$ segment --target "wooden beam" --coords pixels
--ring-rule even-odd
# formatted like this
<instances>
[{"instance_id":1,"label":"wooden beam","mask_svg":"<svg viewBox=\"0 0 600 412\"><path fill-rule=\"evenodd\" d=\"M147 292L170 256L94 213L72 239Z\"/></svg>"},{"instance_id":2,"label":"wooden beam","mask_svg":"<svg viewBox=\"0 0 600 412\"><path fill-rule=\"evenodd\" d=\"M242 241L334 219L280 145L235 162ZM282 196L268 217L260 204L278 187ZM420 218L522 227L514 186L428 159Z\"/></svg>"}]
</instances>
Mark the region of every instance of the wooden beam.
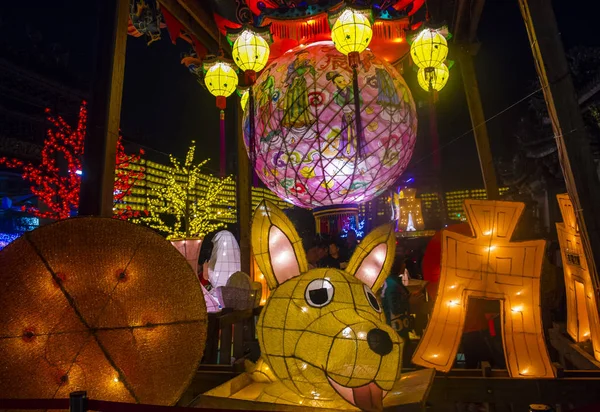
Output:
<instances>
[{"instance_id":1,"label":"wooden beam","mask_svg":"<svg viewBox=\"0 0 600 412\"><path fill-rule=\"evenodd\" d=\"M473 0L470 10L470 19L468 33L468 42L471 44L475 42L477 30L485 2L485 0Z\"/></svg>"},{"instance_id":2,"label":"wooden beam","mask_svg":"<svg viewBox=\"0 0 600 412\"><path fill-rule=\"evenodd\" d=\"M458 55L458 59L461 72L470 115L484 183L488 200L497 200L499 197L499 192L493 160L479 90L478 84L471 54L469 48L465 45L460 48Z\"/></svg>"},{"instance_id":3,"label":"wooden beam","mask_svg":"<svg viewBox=\"0 0 600 412\"><path fill-rule=\"evenodd\" d=\"M561 165L567 189L576 215L589 272L593 283L597 301L600 297L600 282L597 265L600 264L600 215L597 211L600 200L600 183L590 147L590 142L578 103L563 45L561 41L552 4L547 0L518 0L527 31L537 72L543 92L556 141Z\"/></svg>"},{"instance_id":4,"label":"wooden beam","mask_svg":"<svg viewBox=\"0 0 600 412\"><path fill-rule=\"evenodd\" d=\"M119 132L127 37L127 28L129 13L128 0L105 0L98 3L95 64L94 82L88 119L87 133L84 146L83 167L79 211L79 215L90 215L112 217L117 143Z\"/></svg>"},{"instance_id":5,"label":"wooden beam","mask_svg":"<svg viewBox=\"0 0 600 412\"><path fill-rule=\"evenodd\" d=\"M203 28L195 19L194 17L187 12L185 8L180 5L177 0L158 0L161 4L164 7L181 23L188 32L194 36L210 51L214 51L218 50L218 42L207 32Z\"/></svg>"},{"instance_id":6,"label":"wooden beam","mask_svg":"<svg viewBox=\"0 0 600 412\"><path fill-rule=\"evenodd\" d=\"M183 9L191 16L195 19L195 20L202 28L213 40L218 46L213 52L217 52L221 48L226 55L231 55L231 48L226 38L220 34L214 19L211 13L206 11L206 8L200 6L200 1L196 0L178 0L178 2ZM202 3L206 5L206 2Z\"/></svg>"}]
</instances>

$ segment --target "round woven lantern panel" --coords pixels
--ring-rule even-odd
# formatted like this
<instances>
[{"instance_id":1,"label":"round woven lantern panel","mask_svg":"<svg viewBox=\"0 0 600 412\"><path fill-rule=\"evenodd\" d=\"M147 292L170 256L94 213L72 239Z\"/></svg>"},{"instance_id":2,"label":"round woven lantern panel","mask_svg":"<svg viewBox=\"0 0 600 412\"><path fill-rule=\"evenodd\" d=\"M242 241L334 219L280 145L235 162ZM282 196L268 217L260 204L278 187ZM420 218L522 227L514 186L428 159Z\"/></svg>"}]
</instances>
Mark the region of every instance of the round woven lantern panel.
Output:
<instances>
[{"instance_id":1,"label":"round woven lantern panel","mask_svg":"<svg viewBox=\"0 0 600 412\"><path fill-rule=\"evenodd\" d=\"M361 106L362 134L357 133L354 112L354 95L352 83L352 71L347 58L335 48L332 42L317 42L304 47L292 49L274 61L263 71L254 87L256 103L254 107L256 162L255 167L258 175L279 197L301 207L309 208L367 201L384 192L404 171L411 157L416 139L417 119L413 99L401 75L391 66L366 49L361 55L361 64L358 68L358 80ZM246 110L244 132L246 143L248 147L250 110Z\"/></svg>"},{"instance_id":2,"label":"round woven lantern panel","mask_svg":"<svg viewBox=\"0 0 600 412\"><path fill-rule=\"evenodd\" d=\"M0 252L0 376L0 398L67 398L72 391L85 390L91 399L171 405L177 401L191 380L202 357L206 338L206 308L200 284L183 256L164 239L149 229L114 219L94 218L75 218L58 222L25 234Z\"/></svg>"}]
</instances>

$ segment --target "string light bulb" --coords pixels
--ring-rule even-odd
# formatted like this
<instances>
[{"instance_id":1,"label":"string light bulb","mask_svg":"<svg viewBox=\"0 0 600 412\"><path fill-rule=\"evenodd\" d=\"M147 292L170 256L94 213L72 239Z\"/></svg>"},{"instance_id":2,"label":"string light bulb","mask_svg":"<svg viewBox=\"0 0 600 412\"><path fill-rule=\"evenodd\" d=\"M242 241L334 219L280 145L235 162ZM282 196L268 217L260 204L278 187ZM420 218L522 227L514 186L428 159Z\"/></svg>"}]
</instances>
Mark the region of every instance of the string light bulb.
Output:
<instances>
[{"instance_id":1,"label":"string light bulb","mask_svg":"<svg viewBox=\"0 0 600 412\"><path fill-rule=\"evenodd\" d=\"M224 220L232 219L235 214L235 208L230 208L223 211L219 210L216 205L225 203L222 193L224 189L233 185L233 181L230 176L209 182L203 197L196 196L196 187L201 177L201 169L208 161L208 159L194 165L195 142L192 142L183 165L170 154L170 159L173 166L165 177L165 184L151 189L147 195L147 201L148 215L133 219L133 223L143 223L156 230L168 233L167 239L202 238L208 233L225 226ZM169 214L174 217L174 222L167 224Z\"/></svg>"}]
</instances>

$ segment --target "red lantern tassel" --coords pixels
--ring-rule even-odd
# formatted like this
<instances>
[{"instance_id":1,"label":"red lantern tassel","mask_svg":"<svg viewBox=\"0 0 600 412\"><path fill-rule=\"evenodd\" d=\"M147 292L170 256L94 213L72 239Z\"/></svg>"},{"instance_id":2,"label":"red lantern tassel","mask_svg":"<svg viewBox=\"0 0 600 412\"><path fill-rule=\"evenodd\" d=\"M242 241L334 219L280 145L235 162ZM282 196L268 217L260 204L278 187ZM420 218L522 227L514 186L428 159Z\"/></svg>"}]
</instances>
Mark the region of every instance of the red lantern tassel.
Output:
<instances>
[{"instance_id":1,"label":"red lantern tassel","mask_svg":"<svg viewBox=\"0 0 600 412\"><path fill-rule=\"evenodd\" d=\"M221 110L220 113L220 173L221 177L226 177L226 151L225 130L225 121L224 123L225 115L224 110Z\"/></svg>"}]
</instances>

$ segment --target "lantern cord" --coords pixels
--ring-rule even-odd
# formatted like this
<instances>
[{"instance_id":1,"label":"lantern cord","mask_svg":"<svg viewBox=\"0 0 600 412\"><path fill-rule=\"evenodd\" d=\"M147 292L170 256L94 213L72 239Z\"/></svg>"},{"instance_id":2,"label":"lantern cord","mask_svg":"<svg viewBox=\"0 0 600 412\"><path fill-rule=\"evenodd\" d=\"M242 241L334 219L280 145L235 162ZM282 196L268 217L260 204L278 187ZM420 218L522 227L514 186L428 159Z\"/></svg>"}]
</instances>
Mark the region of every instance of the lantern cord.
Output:
<instances>
[{"instance_id":1,"label":"lantern cord","mask_svg":"<svg viewBox=\"0 0 600 412\"><path fill-rule=\"evenodd\" d=\"M357 140L356 145L357 158L361 158L362 154L363 148L364 135L362 127L362 121L360 109L360 101L358 79L357 69L355 65L353 68L353 88L354 100L355 112L356 132L356 136Z\"/></svg>"},{"instance_id":2,"label":"lantern cord","mask_svg":"<svg viewBox=\"0 0 600 412\"><path fill-rule=\"evenodd\" d=\"M226 175L226 151L225 130L225 123L224 121L225 117L225 113L223 109L220 112L220 175L223 179Z\"/></svg>"},{"instance_id":3,"label":"lantern cord","mask_svg":"<svg viewBox=\"0 0 600 412\"><path fill-rule=\"evenodd\" d=\"M249 125L249 147L251 167L252 179L252 183L253 187L258 187L258 180L257 175L255 170L256 164L255 132L255 103L253 90L253 86L250 84L249 91L249 101L248 103L250 112Z\"/></svg>"},{"instance_id":4,"label":"lantern cord","mask_svg":"<svg viewBox=\"0 0 600 412\"><path fill-rule=\"evenodd\" d=\"M406 173L414 168L418 164L427 159L433 155L437 152L440 151L473 132L475 128L479 127L489 122L499 116L503 114L542 90L544 89L541 87L536 90L525 96L509 106L499 112L488 118L476 126L468 130L459 136L451 140L447 143L441 146L437 149L427 154L416 161L411 163L411 168L406 170L404 173Z\"/></svg>"}]
</instances>

